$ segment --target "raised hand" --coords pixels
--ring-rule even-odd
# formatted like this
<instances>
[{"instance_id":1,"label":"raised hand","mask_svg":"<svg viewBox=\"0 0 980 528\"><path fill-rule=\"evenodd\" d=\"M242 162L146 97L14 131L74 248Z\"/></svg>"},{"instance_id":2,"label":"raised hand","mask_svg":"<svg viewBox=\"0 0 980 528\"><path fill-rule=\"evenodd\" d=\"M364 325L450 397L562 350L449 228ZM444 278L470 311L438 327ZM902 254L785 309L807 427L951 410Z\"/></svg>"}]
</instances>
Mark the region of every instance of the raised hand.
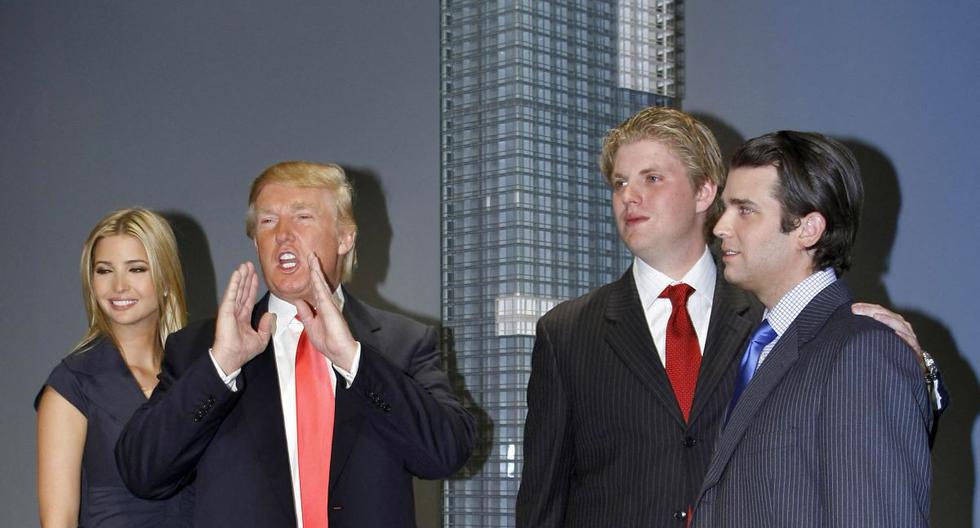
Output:
<instances>
[{"instance_id":1,"label":"raised hand","mask_svg":"<svg viewBox=\"0 0 980 528\"><path fill-rule=\"evenodd\" d=\"M238 267L232 274L227 288L218 310L215 339L212 349L212 356L226 375L236 371L266 348L274 328L275 321L272 313L264 313L256 329L251 328L251 315L258 287L258 277L252 262L246 262Z\"/></svg>"},{"instance_id":2,"label":"raised hand","mask_svg":"<svg viewBox=\"0 0 980 528\"><path fill-rule=\"evenodd\" d=\"M357 349L357 345L340 311L334 302L329 286L322 272L319 260L315 254L310 254L308 261L315 298L315 312L305 301L299 301L296 306L299 318L303 325L309 339L313 346L335 365L347 371L351 369Z\"/></svg>"}]
</instances>

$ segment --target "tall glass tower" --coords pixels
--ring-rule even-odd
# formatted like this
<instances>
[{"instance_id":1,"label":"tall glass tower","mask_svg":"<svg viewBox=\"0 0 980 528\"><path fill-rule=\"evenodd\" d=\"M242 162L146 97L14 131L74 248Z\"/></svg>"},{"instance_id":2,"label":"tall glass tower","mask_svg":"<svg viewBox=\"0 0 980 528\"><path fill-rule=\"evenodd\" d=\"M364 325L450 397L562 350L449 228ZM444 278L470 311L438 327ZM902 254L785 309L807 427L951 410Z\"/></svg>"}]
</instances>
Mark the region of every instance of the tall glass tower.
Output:
<instances>
[{"instance_id":1,"label":"tall glass tower","mask_svg":"<svg viewBox=\"0 0 980 528\"><path fill-rule=\"evenodd\" d=\"M473 401L480 425L479 446L464 475L445 484L444 525L448 527L514 526L514 507L522 466L522 439L526 408L525 394L537 319L558 302L581 295L618 277L630 264L611 217L610 192L597 168L602 139L607 130L644 106L673 104L677 95L677 4L671 0L579 0L560 2L533 0L441 0L441 45L442 317L450 350L450 365Z\"/></svg>"}]
</instances>

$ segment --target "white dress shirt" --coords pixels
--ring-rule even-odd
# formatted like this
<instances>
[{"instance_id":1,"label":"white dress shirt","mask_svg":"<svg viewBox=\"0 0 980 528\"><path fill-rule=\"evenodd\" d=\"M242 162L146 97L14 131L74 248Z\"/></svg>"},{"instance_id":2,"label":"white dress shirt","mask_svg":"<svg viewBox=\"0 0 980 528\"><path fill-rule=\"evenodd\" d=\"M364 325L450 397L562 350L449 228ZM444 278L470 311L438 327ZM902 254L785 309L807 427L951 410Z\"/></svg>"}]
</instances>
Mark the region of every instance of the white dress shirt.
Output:
<instances>
[{"instance_id":1,"label":"white dress shirt","mask_svg":"<svg viewBox=\"0 0 980 528\"><path fill-rule=\"evenodd\" d=\"M717 276L717 268L710 252L706 246L701 257L680 281L675 281L666 275L650 266L638 258L634 257L633 272L640 299L655 347L663 365L665 365L666 328L672 309L671 299L658 297L667 286L684 283L694 288L694 292L688 299L687 308L698 339L700 350L703 355L713 301L713 297Z\"/></svg>"},{"instance_id":2,"label":"white dress shirt","mask_svg":"<svg viewBox=\"0 0 980 528\"><path fill-rule=\"evenodd\" d=\"M296 348L304 326L296 317L297 311L294 305L281 299L270 293L269 298L268 311L276 316L276 330L272 337L281 400L294 501L298 528L303 528L298 461L295 377L294 379ZM355 378L359 365L361 346L358 341L357 349L350 372L329 362L332 386L336 392L338 371L345 380L345 388L349 388ZM237 390L236 380L241 368L226 376L215 361L215 367L225 383L232 391ZM339 287L333 293L335 303L341 311L344 303L343 290Z\"/></svg>"}]
</instances>

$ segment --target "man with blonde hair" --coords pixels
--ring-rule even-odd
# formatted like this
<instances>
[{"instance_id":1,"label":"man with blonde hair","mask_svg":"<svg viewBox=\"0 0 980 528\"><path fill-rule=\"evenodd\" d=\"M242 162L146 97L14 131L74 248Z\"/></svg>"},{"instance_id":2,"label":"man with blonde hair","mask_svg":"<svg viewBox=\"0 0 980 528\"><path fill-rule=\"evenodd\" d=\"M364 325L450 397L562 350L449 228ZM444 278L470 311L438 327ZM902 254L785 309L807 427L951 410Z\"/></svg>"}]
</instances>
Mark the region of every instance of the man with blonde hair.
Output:
<instances>
[{"instance_id":1,"label":"man with blonde hair","mask_svg":"<svg viewBox=\"0 0 980 528\"><path fill-rule=\"evenodd\" d=\"M269 168L252 183L246 223L269 293L254 305L259 279L251 262L241 265L232 275L215 320L189 327L168 339L161 381L149 402L135 414L117 444L116 457L123 479L134 493L145 498L164 498L189 485L195 492L189 514L194 526L415 527L412 477L445 478L459 469L469 456L474 442L474 420L462 407L442 369L435 329L361 303L341 286L352 272L357 228L352 212L352 188L339 165L284 161Z\"/></svg>"},{"instance_id":2,"label":"man with blonde hair","mask_svg":"<svg viewBox=\"0 0 980 528\"><path fill-rule=\"evenodd\" d=\"M612 192L612 207L619 234L634 257L633 265L620 279L579 298L560 304L539 320L529 383L522 481L517 501L517 527L685 526L710 460L717 434L732 397L739 358L747 338L763 315L760 303L727 282L708 247L709 235L723 208L719 198L726 178L717 142L708 128L691 116L673 108L650 107L639 112L609 132L604 141L600 168ZM895 328L910 331L903 319L875 306L873 312Z\"/></svg>"}]
</instances>

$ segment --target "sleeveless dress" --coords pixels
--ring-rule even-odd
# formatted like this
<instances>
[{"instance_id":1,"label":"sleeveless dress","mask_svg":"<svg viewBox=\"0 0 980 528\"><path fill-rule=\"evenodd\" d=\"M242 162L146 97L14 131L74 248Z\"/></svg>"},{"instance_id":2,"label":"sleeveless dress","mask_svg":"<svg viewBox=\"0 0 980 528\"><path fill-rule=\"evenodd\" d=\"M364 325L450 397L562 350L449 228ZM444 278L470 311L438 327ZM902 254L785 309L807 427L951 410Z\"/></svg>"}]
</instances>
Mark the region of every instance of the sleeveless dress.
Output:
<instances>
[{"instance_id":1,"label":"sleeveless dress","mask_svg":"<svg viewBox=\"0 0 980 528\"><path fill-rule=\"evenodd\" d=\"M87 419L87 432L82 460L79 528L127 528L178 527L190 526L190 516L193 506L193 497L187 489L166 500L146 500L135 497L125 487L117 470L114 453L115 444L124 426L136 409L147 400L121 355L109 339L101 338L85 351L68 355L52 371L45 384L51 387L81 412ZM34 402L36 410L40 399L40 391Z\"/></svg>"}]
</instances>

